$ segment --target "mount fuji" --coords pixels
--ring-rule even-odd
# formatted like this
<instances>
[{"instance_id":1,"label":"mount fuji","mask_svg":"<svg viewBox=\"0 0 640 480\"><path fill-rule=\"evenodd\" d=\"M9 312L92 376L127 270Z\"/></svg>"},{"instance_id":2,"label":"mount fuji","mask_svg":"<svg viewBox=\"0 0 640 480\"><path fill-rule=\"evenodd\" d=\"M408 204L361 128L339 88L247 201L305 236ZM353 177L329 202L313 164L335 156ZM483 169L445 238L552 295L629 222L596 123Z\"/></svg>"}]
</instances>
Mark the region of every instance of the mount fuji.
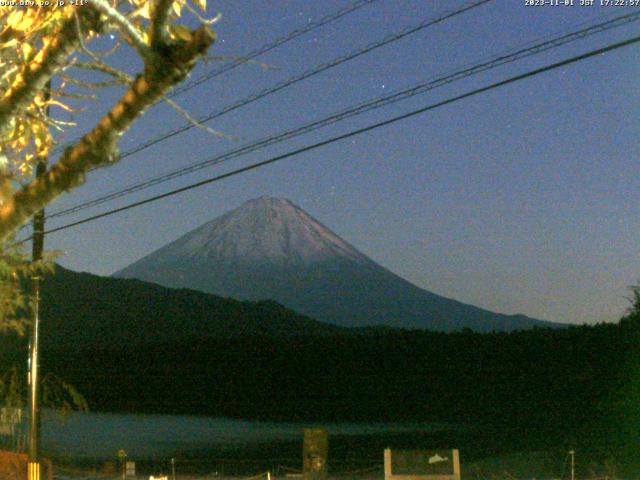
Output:
<instances>
[{"instance_id":1,"label":"mount fuji","mask_svg":"<svg viewBox=\"0 0 640 480\"><path fill-rule=\"evenodd\" d=\"M555 323L537 320L521 315L508 315L496 313L440 296L411 284L366 256L289 200L269 197L262 197L250 201L186 234L113 275L122 278L134 278L174 288L187 288L243 300L272 299L292 309L321 321L349 327L376 326L452 331L469 328L475 331L508 331L528 328L562 326Z\"/></svg>"}]
</instances>

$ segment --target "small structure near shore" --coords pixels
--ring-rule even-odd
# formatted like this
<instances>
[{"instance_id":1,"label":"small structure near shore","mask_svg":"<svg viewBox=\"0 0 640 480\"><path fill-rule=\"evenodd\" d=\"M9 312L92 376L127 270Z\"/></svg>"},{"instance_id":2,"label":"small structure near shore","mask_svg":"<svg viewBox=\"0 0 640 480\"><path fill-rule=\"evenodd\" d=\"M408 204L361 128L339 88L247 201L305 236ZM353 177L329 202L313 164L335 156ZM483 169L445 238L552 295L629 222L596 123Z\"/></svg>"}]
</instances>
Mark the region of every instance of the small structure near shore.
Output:
<instances>
[{"instance_id":1,"label":"small structure near shore","mask_svg":"<svg viewBox=\"0 0 640 480\"><path fill-rule=\"evenodd\" d=\"M384 458L385 480L460 480L460 469L459 452L457 449L447 450L394 450L387 448L384 452Z\"/></svg>"},{"instance_id":2,"label":"small structure near shore","mask_svg":"<svg viewBox=\"0 0 640 480\"><path fill-rule=\"evenodd\" d=\"M325 480L327 476L328 437L328 430L316 428L317 429L306 428L303 432L303 476L304 480Z\"/></svg>"}]
</instances>

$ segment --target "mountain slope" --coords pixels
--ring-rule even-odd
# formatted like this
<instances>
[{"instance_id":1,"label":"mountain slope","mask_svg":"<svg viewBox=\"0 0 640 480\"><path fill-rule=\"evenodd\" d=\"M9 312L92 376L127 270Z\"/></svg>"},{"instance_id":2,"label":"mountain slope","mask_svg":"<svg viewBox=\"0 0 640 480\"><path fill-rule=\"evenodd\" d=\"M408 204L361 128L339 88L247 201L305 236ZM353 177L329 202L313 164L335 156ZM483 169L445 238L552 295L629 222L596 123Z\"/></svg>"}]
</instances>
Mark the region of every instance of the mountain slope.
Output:
<instances>
[{"instance_id":1,"label":"mountain slope","mask_svg":"<svg viewBox=\"0 0 640 480\"><path fill-rule=\"evenodd\" d=\"M341 332L339 327L324 324L298 314L272 301L246 302L221 298L198 291L183 289L175 290L137 280L107 278L85 273L77 273L57 266L55 274L48 276L43 283L41 308L42 326L42 340L45 345L82 347L90 346L113 347L134 344L153 344L163 342L187 342L246 336L263 336L281 338L290 338L295 336L333 334Z\"/></svg>"},{"instance_id":2,"label":"mountain slope","mask_svg":"<svg viewBox=\"0 0 640 480\"><path fill-rule=\"evenodd\" d=\"M374 262L294 204L284 199L263 197L247 202L240 207L207 223L113 275L122 278L136 278L170 287L190 288L219 295L248 300L271 299L321 321L346 326L384 325L405 328L423 328L446 331L468 328L478 331L508 330L557 325L518 315L513 316L498 314L443 297L417 287Z\"/></svg>"}]
</instances>

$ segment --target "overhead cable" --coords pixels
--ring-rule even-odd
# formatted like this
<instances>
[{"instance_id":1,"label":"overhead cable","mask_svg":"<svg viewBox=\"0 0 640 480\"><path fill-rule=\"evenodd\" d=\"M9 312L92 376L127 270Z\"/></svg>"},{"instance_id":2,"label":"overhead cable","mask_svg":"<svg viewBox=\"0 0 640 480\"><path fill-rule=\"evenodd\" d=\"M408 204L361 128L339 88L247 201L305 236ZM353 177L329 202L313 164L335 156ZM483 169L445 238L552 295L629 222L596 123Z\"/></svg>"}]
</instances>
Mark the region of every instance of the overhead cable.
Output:
<instances>
[{"instance_id":1,"label":"overhead cable","mask_svg":"<svg viewBox=\"0 0 640 480\"><path fill-rule=\"evenodd\" d=\"M632 38L619 42L539 68L509 78L447 99L361 128L275 156L263 161L259 162L158 195L95 215L58 227L46 231L45 234L50 234L103 218L143 205L228 178L292 157L398 122L459 101L483 93L572 64L615 50L640 42L640 35ZM16 243L23 243L31 239L30 237Z\"/></svg>"},{"instance_id":2,"label":"overhead cable","mask_svg":"<svg viewBox=\"0 0 640 480\"><path fill-rule=\"evenodd\" d=\"M387 45L432 26L440 23L490 2L494 0L481 0L469 4L433 19L425 20L413 26L408 27L396 33L387 36L362 48L319 65L298 75L292 77L235 102L221 109L196 119L196 123L190 122L182 126L159 135L128 150L121 153L120 158L125 158L161 142L192 129L198 124L203 124L257 101L307 79Z\"/></svg>"},{"instance_id":3,"label":"overhead cable","mask_svg":"<svg viewBox=\"0 0 640 480\"><path fill-rule=\"evenodd\" d=\"M65 216L88 208L93 207L182 176L247 154L327 126L357 115L428 92L434 89L506 64L553 49L588 36L640 20L640 11L616 17L606 21L523 48L502 54L450 73L446 73L414 86L365 102L360 103L304 125L262 139L233 150L140 182L48 215L49 219Z\"/></svg>"},{"instance_id":4,"label":"overhead cable","mask_svg":"<svg viewBox=\"0 0 640 480\"><path fill-rule=\"evenodd\" d=\"M320 28L379 0L357 0L351 4L323 17L319 20L314 22L310 22L303 27L296 29L281 37L267 44L263 45L243 56L219 68L205 74L198 78L183 84L171 91L166 97L173 98L229 71L246 64L257 57L277 48L303 35ZM51 153L57 153L80 140L76 139L77 140L68 142L53 149Z\"/></svg>"}]
</instances>

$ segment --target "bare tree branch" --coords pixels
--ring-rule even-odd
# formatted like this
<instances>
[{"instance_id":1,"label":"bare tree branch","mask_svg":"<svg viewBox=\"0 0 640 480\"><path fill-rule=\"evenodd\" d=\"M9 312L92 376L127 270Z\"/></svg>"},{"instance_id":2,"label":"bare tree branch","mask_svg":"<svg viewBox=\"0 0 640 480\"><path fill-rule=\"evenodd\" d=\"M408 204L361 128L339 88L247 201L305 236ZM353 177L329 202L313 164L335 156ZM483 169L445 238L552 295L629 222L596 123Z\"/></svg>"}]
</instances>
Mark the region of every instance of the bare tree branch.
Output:
<instances>
[{"instance_id":1,"label":"bare tree branch","mask_svg":"<svg viewBox=\"0 0 640 480\"><path fill-rule=\"evenodd\" d=\"M21 189L0 206L0 241L4 241L21 225L35 213L64 192L83 183L87 172L95 168L107 165L119 159L118 140L144 111L159 100L175 85L180 82L187 76L215 39L214 35L205 25L193 33L191 40L177 42L165 46L163 55L145 66L144 74L137 77L131 87L111 110L92 130L81 138L79 142L65 151L57 163L50 168L46 173Z\"/></svg>"},{"instance_id":2,"label":"bare tree branch","mask_svg":"<svg viewBox=\"0 0 640 480\"><path fill-rule=\"evenodd\" d=\"M59 75L57 76L67 84L73 85L84 89L95 90L109 87L129 84L132 82L119 79L101 82L92 82L79 80L67 75ZM95 95L88 95L66 92L57 90L53 93L57 96L64 96L70 98L76 98L95 99Z\"/></svg>"},{"instance_id":3,"label":"bare tree branch","mask_svg":"<svg viewBox=\"0 0 640 480\"><path fill-rule=\"evenodd\" d=\"M181 115L190 123L195 127L200 129L217 137L224 138L231 141L234 138L232 137L209 127L196 119L185 109L171 99L165 96L162 100L166 102L170 106L178 113Z\"/></svg>"},{"instance_id":4,"label":"bare tree branch","mask_svg":"<svg viewBox=\"0 0 640 480\"><path fill-rule=\"evenodd\" d=\"M202 24L207 25L211 25L217 23L222 17L222 13L217 13L214 17L208 18L204 17L189 4L189 2L185 2L185 8Z\"/></svg>"},{"instance_id":5,"label":"bare tree branch","mask_svg":"<svg viewBox=\"0 0 640 480\"><path fill-rule=\"evenodd\" d=\"M158 48L166 42L166 28L169 15L169 11L174 0L157 0L152 13L152 20L150 32L150 40L151 46L154 50L158 50Z\"/></svg>"},{"instance_id":6,"label":"bare tree branch","mask_svg":"<svg viewBox=\"0 0 640 480\"><path fill-rule=\"evenodd\" d=\"M104 73L124 82L129 83L133 83L133 78L125 72L117 69L105 63L98 59L95 63L80 62L76 62L69 66L81 69L98 71Z\"/></svg>"},{"instance_id":7,"label":"bare tree branch","mask_svg":"<svg viewBox=\"0 0 640 480\"><path fill-rule=\"evenodd\" d=\"M93 8L107 17L109 23L114 25L126 39L130 41L132 45L145 60L152 60L153 55L149 47L135 25L129 21L126 17L115 8L110 5L106 0L91 0L89 3Z\"/></svg>"}]
</instances>

